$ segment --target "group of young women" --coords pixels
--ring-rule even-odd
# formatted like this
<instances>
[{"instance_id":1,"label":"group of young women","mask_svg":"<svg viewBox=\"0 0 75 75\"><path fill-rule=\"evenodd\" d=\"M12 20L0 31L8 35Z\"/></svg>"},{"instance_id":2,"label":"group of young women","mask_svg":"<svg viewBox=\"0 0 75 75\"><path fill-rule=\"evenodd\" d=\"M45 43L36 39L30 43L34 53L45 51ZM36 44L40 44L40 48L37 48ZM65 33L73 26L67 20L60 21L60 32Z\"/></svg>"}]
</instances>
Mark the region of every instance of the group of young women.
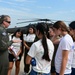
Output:
<instances>
[{"instance_id":1,"label":"group of young women","mask_svg":"<svg viewBox=\"0 0 75 75\"><path fill-rule=\"evenodd\" d=\"M28 74L30 67L30 63L32 66L31 68L30 75L75 75L75 51L74 53L75 49L75 41L74 43L75 39L75 21L74 21L69 24L69 29L67 26L63 21L59 21L55 22L50 28L47 24L43 23L38 23L36 26L36 32L35 34L35 29L32 27L29 28L27 35L26 34L23 38L23 32L20 30L18 30L12 35L12 39L19 39L23 41L20 43L14 43L12 44L15 49L17 52L17 57L19 57L19 59L16 59L15 64L16 66L15 75L18 75L19 73L20 67L20 63L23 52L25 52L24 55L24 75L28 75ZM8 75L11 75L11 71L14 63L13 59L15 58L12 52L9 52L9 66ZM35 60L34 59L33 64L36 63L36 64L34 67L32 64L32 62L31 64L33 57ZM36 36L38 37L38 41L35 41ZM25 50L23 49L24 47L25 45Z\"/></svg>"},{"instance_id":2,"label":"group of young women","mask_svg":"<svg viewBox=\"0 0 75 75\"><path fill-rule=\"evenodd\" d=\"M29 51L30 47L32 44L35 41L36 35L35 35L35 28L33 26L30 26L27 32L27 34L25 35L23 34L23 31L21 29L19 29L15 33L9 36L10 40L14 40L14 39L17 40L18 39L19 40L19 39L22 40L22 42L13 43L9 48L10 51L8 51L9 52L9 57L8 58L9 58L9 69L8 69L8 75L11 75L11 72L15 61L15 67L16 69L15 69L15 75L19 75L19 71L20 71L20 62L21 62L21 59L24 52L24 60L26 60L26 57L28 52ZM28 65L25 63L25 61L24 61L24 74L28 73L30 69L30 65ZM24 47L26 47L24 48ZM24 49L26 49L24 50Z\"/></svg>"},{"instance_id":3,"label":"group of young women","mask_svg":"<svg viewBox=\"0 0 75 75\"><path fill-rule=\"evenodd\" d=\"M47 34L48 30L47 30L45 30L45 27L47 28L46 29L48 29L46 26L48 26L44 24L42 24L45 26L42 26L42 25L40 22L36 27L37 33L36 33L39 39L39 40L32 45L28 53L28 55L26 61L27 64L30 64L30 60L31 62L32 58L35 58L36 60L36 66L33 66L32 71L31 69L30 75L35 75L39 74L44 75L50 75L50 71L47 71L48 69L46 68L49 68L49 70L51 69L49 67L55 71L51 73L53 74L60 75L74 75L75 73L75 69L74 64L75 66L74 58L75 52L74 54L75 45L74 47L75 33L75 21L70 23L69 25L69 29L67 26L63 21L58 21L54 23L53 26L53 30L55 34L55 35L51 40L53 41L52 45L53 43L55 44L59 44L57 50L57 52L56 52L55 51L56 49L54 51L57 54L53 57L56 57L54 59L55 61L54 66L51 67L51 65L47 66L47 67L45 66L49 64L48 63L52 62L47 60L48 57L46 57L47 56L49 55L50 61L51 59L51 55L53 56L53 53L49 54L49 52L48 55L46 53L50 51L49 50L50 49L51 52L53 52L53 51L51 51L53 48L50 47L52 47L51 44L51 42L48 46L49 41L47 42ZM45 58L43 58L44 54L46 54L46 55ZM56 40L54 40L54 38L56 35ZM42 47L41 49L41 45L42 44L43 49ZM40 45L40 42L38 42L41 41L41 43ZM44 51L45 49L47 52ZM46 63L43 62L45 61ZM45 39L46 37L46 41ZM44 43L43 41L44 39ZM47 45L45 44L47 43ZM38 47L37 45L38 43ZM48 49L48 51L46 50ZM43 50L44 52L42 52ZM40 55L41 53L41 57Z\"/></svg>"}]
</instances>

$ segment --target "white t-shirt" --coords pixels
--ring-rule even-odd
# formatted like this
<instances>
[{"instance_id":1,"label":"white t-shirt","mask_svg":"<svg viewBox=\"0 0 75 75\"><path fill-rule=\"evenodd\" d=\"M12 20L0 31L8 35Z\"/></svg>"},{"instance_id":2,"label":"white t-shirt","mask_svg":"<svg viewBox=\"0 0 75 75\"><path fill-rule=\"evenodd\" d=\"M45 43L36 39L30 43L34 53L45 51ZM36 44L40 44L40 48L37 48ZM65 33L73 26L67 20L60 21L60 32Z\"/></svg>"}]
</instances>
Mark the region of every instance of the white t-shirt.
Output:
<instances>
[{"instance_id":1,"label":"white t-shirt","mask_svg":"<svg viewBox=\"0 0 75 75\"><path fill-rule=\"evenodd\" d=\"M32 44L32 45L28 53L28 55L32 57L33 59L33 56L36 60L36 66L34 67L33 68L34 71L44 73L49 73L51 68L51 61L49 62L44 59L42 59L42 57L44 53L44 49L42 45L41 40L40 40L36 42ZM54 50L54 46L52 42L48 39L47 38L47 43L48 47L49 51L48 49L50 59L52 60L52 58Z\"/></svg>"},{"instance_id":2,"label":"white t-shirt","mask_svg":"<svg viewBox=\"0 0 75 75\"><path fill-rule=\"evenodd\" d=\"M27 42L34 42L36 35L34 34L28 34L27 37L24 33L24 40Z\"/></svg>"},{"instance_id":3,"label":"white t-shirt","mask_svg":"<svg viewBox=\"0 0 75 75\"><path fill-rule=\"evenodd\" d=\"M73 57L72 64L72 68L75 68L75 43L74 41L74 46Z\"/></svg>"},{"instance_id":4,"label":"white t-shirt","mask_svg":"<svg viewBox=\"0 0 75 75\"><path fill-rule=\"evenodd\" d=\"M72 73L71 72L71 68L73 55L73 46L74 46L72 38L69 34L67 34L63 37L62 38L59 44L55 58L55 64L56 72L59 73L60 73L61 66L62 58L62 51L64 50L68 50L69 52L68 59L66 67L64 74Z\"/></svg>"},{"instance_id":5,"label":"white t-shirt","mask_svg":"<svg viewBox=\"0 0 75 75\"><path fill-rule=\"evenodd\" d=\"M20 51L21 43L19 41L18 43L14 43L10 46L13 46L13 48L16 54ZM14 39L17 40L15 39L19 40L21 39L14 36L13 39L14 41ZM9 53L11 54L10 50Z\"/></svg>"}]
</instances>

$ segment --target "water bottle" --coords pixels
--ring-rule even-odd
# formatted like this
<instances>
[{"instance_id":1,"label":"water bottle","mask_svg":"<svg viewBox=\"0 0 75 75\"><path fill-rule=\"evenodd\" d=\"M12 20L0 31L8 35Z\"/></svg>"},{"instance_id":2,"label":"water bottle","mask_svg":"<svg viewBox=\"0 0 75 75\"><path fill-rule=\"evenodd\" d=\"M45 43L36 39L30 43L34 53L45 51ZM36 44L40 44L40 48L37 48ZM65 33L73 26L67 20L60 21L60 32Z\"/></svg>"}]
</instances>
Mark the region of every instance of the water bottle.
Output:
<instances>
[{"instance_id":1,"label":"water bottle","mask_svg":"<svg viewBox=\"0 0 75 75\"><path fill-rule=\"evenodd\" d=\"M21 58L17 57L17 58L18 59L14 58L13 61L16 61Z\"/></svg>"},{"instance_id":2,"label":"water bottle","mask_svg":"<svg viewBox=\"0 0 75 75\"><path fill-rule=\"evenodd\" d=\"M32 58L31 60L31 64L32 66L36 66L36 62L35 58Z\"/></svg>"}]
</instances>

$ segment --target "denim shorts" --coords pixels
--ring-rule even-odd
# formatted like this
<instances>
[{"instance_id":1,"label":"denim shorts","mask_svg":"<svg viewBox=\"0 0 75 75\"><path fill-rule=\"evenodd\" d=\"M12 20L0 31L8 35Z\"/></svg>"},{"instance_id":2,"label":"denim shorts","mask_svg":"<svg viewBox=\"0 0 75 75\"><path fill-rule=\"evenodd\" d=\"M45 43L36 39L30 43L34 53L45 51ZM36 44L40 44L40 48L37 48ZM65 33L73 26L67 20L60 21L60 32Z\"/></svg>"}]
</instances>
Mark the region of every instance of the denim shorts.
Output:
<instances>
[{"instance_id":1,"label":"denim shorts","mask_svg":"<svg viewBox=\"0 0 75 75\"><path fill-rule=\"evenodd\" d=\"M71 73L69 74L63 74L66 75L71 75ZM56 75L59 75L59 73L56 73Z\"/></svg>"},{"instance_id":2,"label":"denim shorts","mask_svg":"<svg viewBox=\"0 0 75 75\"><path fill-rule=\"evenodd\" d=\"M30 75L50 75L50 73L46 73L48 74L44 73L39 73L35 71L32 69L30 73Z\"/></svg>"}]
</instances>

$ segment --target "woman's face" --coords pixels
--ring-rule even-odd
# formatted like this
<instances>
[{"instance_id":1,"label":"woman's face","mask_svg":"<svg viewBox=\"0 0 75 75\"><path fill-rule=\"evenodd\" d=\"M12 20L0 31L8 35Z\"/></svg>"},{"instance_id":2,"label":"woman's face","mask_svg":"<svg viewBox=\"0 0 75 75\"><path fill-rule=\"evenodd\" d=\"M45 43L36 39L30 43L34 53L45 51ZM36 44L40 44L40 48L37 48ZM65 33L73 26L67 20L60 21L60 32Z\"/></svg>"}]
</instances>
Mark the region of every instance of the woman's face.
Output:
<instances>
[{"instance_id":1,"label":"woman's face","mask_svg":"<svg viewBox=\"0 0 75 75\"><path fill-rule=\"evenodd\" d=\"M71 27L70 29L70 35L73 35L71 36L75 35L75 29L74 31Z\"/></svg>"},{"instance_id":2,"label":"woman's face","mask_svg":"<svg viewBox=\"0 0 75 75\"><path fill-rule=\"evenodd\" d=\"M21 32L17 32L16 35L16 37L20 37L21 36Z\"/></svg>"},{"instance_id":3,"label":"woman's face","mask_svg":"<svg viewBox=\"0 0 75 75\"><path fill-rule=\"evenodd\" d=\"M33 28L29 28L29 33L32 34L33 34L34 31Z\"/></svg>"},{"instance_id":4,"label":"woman's face","mask_svg":"<svg viewBox=\"0 0 75 75\"><path fill-rule=\"evenodd\" d=\"M39 39L41 39L41 35L42 35L39 30L36 30L36 34Z\"/></svg>"},{"instance_id":5,"label":"woman's face","mask_svg":"<svg viewBox=\"0 0 75 75\"><path fill-rule=\"evenodd\" d=\"M7 21L3 21L5 28L8 28L11 22L11 20L8 16L7 18Z\"/></svg>"},{"instance_id":6,"label":"woman's face","mask_svg":"<svg viewBox=\"0 0 75 75\"><path fill-rule=\"evenodd\" d=\"M50 36L54 36L55 34L55 33L52 28L49 28L49 34Z\"/></svg>"},{"instance_id":7,"label":"woman's face","mask_svg":"<svg viewBox=\"0 0 75 75\"><path fill-rule=\"evenodd\" d=\"M61 35L61 29L60 28L58 29L54 28L54 31L57 36Z\"/></svg>"}]
</instances>

